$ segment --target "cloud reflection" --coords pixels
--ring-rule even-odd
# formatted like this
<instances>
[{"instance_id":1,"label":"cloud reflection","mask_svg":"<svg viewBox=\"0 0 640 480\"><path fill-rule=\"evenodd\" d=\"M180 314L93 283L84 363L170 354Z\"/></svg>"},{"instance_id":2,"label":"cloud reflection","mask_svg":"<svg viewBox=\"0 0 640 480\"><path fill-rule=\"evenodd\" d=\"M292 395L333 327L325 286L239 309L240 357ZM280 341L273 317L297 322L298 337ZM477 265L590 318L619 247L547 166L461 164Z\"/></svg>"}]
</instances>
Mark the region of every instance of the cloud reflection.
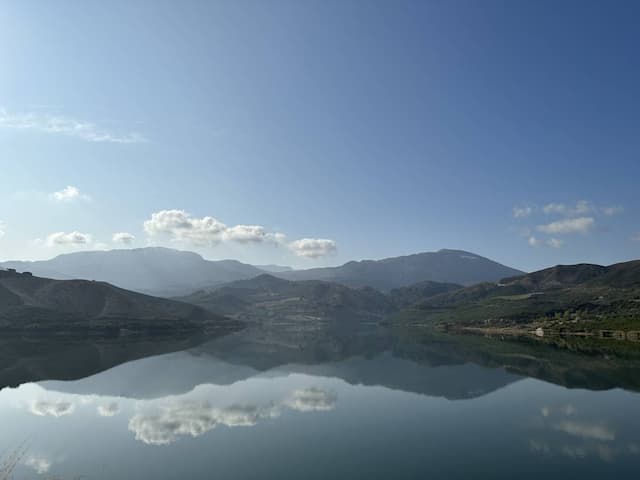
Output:
<instances>
[{"instance_id":1,"label":"cloud reflection","mask_svg":"<svg viewBox=\"0 0 640 480\"><path fill-rule=\"evenodd\" d=\"M132 417L128 426L129 430L134 432L136 439L151 445L167 445L174 442L179 436L185 436L198 437L220 425L231 427L248 426L256 425L259 420L267 418L272 418L278 415L277 411L274 406L267 407L247 406L235 405L225 408L212 407L207 401L200 403L186 403L163 408L160 413L150 415L138 414Z\"/></svg>"},{"instance_id":2,"label":"cloud reflection","mask_svg":"<svg viewBox=\"0 0 640 480\"><path fill-rule=\"evenodd\" d=\"M337 394L315 387L293 390L281 403L273 403L265 406L247 405L233 405L222 408L213 406L207 401L196 402L192 401L184 401L170 405L161 406L158 411L150 414L140 413L133 416L130 420L128 426L129 430L134 433L136 439L150 445L167 445L172 443L182 436L198 437L220 425L228 427L241 427L254 426L262 420L278 417L282 408L286 407L300 412L329 411L334 408L337 401Z\"/></svg>"},{"instance_id":3,"label":"cloud reflection","mask_svg":"<svg viewBox=\"0 0 640 480\"><path fill-rule=\"evenodd\" d=\"M52 462L44 456L39 456L31 455L26 457L24 461L24 465L32 469L37 473L41 475L48 473L52 465Z\"/></svg>"},{"instance_id":4,"label":"cloud reflection","mask_svg":"<svg viewBox=\"0 0 640 480\"><path fill-rule=\"evenodd\" d=\"M320 411L329 411L334 408L337 400L337 395L332 392L325 391L315 387L295 390L285 401L284 404L290 408L301 412Z\"/></svg>"},{"instance_id":5,"label":"cloud reflection","mask_svg":"<svg viewBox=\"0 0 640 480\"><path fill-rule=\"evenodd\" d=\"M97 412L99 416L104 417L111 417L117 415L120 411L119 403L114 401L109 403L100 405L97 408Z\"/></svg>"},{"instance_id":6,"label":"cloud reflection","mask_svg":"<svg viewBox=\"0 0 640 480\"><path fill-rule=\"evenodd\" d=\"M624 444L616 441L617 437L615 428L602 421L580 418L584 416L573 404L558 407L545 406L540 409L540 423L535 423L544 433L543 439L537 438L529 440L529 450L534 453L547 456L559 455L574 460L580 460L592 457L598 458L603 461L610 462L621 456L635 456L640 455L640 446L633 443Z\"/></svg>"},{"instance_id":7,"label":"cloud reflection","mask_svg":"<svg viewBox=\"0 0 640 480\"><path fill-rule=\"evenodd\" d=\"M75 405L73 402L62 400L55 400L51 401L47 400L38 400L31 403L30 408L31 413L40 416L47 416L60 417L70 415L75 409Z\"/></svg>"},{"instance_id":8,"label":"cloud reflection","mask_svg":"<svg viewBox=\"0 0 640 480\"><path fill-rule=\"evenodd\" d=\"M615 432L610 428L604 425L586 422L572 421L562 421L555 425L555 429L563 432L569 435L581 437L587 439L591 439L603 441L611 441L615 440Z\"/></svg>"}]
</instances>

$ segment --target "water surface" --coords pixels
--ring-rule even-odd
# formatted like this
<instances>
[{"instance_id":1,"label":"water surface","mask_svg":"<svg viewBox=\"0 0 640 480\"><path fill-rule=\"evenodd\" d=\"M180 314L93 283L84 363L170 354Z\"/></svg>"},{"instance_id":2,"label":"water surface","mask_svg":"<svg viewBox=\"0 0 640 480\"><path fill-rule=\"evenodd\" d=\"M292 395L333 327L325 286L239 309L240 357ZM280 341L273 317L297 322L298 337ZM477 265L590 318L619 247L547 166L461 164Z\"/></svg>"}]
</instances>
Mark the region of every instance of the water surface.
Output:
<instances>
[{"instance_id":1,"label":"water surface","mask_svg":"<svg viewBox=\"0 0 640 480\"><path fill-rule=\"evenodd\" d=\"M0 391L0 451L10 451L23 443L25 450L14 478L137 478L141 479L358 478L585 478L636 477L640 462L640 398L636 391L637 357L633 346L626 346L618 356L611 353L611 344L582 346L579 353L560 346L478 339L422 338L418 341L415 335L359 334L314 336L314 340L262 332L246 332L194 345L166 344L167 353L149 356L149 345L100 345L104 368L95 361L88 370L76 366L76 375L59 380L60 374L88 353L85 345L76 359L69 347L62 366L31 358L28 373L40 372L41 382L8 386ZM121 354L116 360L112 351L129 351L133 361Z\"/></svg>"}]
</instances>

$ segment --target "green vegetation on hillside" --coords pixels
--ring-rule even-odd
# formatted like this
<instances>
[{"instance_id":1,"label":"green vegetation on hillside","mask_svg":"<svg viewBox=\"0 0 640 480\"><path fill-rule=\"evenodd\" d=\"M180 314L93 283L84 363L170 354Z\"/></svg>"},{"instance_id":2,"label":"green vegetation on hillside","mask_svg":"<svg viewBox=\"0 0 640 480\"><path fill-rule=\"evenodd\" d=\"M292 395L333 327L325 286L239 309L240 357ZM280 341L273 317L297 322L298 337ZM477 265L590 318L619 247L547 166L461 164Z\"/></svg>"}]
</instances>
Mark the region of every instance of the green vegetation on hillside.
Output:
<instances>
[{"instance_id":1,"label":"green vegetation on hillside","mask_svg":"<svg viewBox=\"0 0 640 480\"><path fill-rule=\"evenodd\" d=\"M399 317L411 323L424 323L461 326L490 327L528 326L544 328L562 332L591 332L604 329L625 330L640 330L640 260L606 267L590 265L559 266L522 276L505 279L498 283L484 283L434 296L416 303L410 313L407 312Z\"/></svg>"},{"instance_id":2,"label":"green vegetation on hillside","mask_svg":"<svg viewBox=\"0 0 640 480\"><path fill-rule=\"evenodd\" d=\"M390 299L380 292L371 288L353 289L339 284L319 281L289 281L265 274L250 280L243 280L231 283L219 288L207 291L199 291L191 295L179 299L208 309L213 312L246 321L265 321L271 319L280 319L284 321L302 321L306 322L327 319L381 319L394 312L394 307Z\"/></svg>"}]
</instances>

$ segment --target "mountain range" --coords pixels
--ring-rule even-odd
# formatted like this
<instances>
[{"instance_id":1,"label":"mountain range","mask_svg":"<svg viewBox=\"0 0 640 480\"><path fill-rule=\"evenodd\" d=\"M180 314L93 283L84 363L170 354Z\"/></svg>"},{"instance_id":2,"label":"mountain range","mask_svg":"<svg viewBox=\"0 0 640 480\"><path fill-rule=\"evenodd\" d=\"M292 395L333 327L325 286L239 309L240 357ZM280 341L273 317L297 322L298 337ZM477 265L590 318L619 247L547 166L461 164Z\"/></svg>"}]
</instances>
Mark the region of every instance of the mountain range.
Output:
<instances>
[{"instance_id":1,"label":"mountain range","mask_svg":"<svg viewBox=\"0 0 640 480\"><path fill-rule=\"evenodd\" d=\"M287 321L303 323L330 319L334 320L381 319L395 311L391 298L381 292L370 287L355 289L336 283L312 280L302 281L291 281L264 274L252 279L233 282L210 290L202 290L184 297L178 297L177 300L197 305L222 315L227 315L243 320L263 323L275 318L279 322Z\"/></svg>"},{"instance_id":2,"label":"mountain range","mask_svg":"<svg viewBox=\"0 0 640 480\"><path fill-rule=\"evenodd\" d=\"M50 260L29 262L15 261L1 263L0 267L13 268L19 271L29 271L38 276L56 279L80 279L104 281L125 289L161 296L171 296L189 293L199 288L257 276L266 272L259 268L233 260L210 261L195 253L159 247L147 247L147 248L78 252L58 256Z\"/></svg>"},{"instance_id":3,"label":"mountain range","mask_svg":"<svg viewBox=\"0 0 640 480\"><path fill-rule=\"evenodd\" d=\"M450 324L457 326L502 328L518 326L531 330L541 326L551 330L572 331L590 331L606 329L640 330L640 261L631 261L608 266L585 264L556 266L536 272L505 278L495 282L484 282L465 287L457 284L427 281L385 292L369 287L351 288L338 283L314 280L290 281L266 274L247 280L236 281L219 287L200 291L177 299L250 323L287 322L300 324L323 320L378 321L401 323L408 319L410 323L427 325Z\"/></svg>"},{"instance_id":4,"label":"mountain range","mask_svg":"<svg viewBox=\"0 0 640 480\"><path fill-rule=\"evenodd\" d=\"M559 265L528 274L506 278L496 283L482 283L422 299L414 304L414 308L423 321L446 321L458 324L503 326L525 324L538 321L540 326L563 330L592 330L598 328L608 328L624 330L640 330L640 259L607 266L589 264Z\"/></svg>"},{"instance_id":5,"label":"mountain range","mask_svg":"<svg viewBox=\"0 0 640 480\"><path fill-rule=\"evenodd\" d=\"M506 277L524 273L475 254L460 250L443 249L436 252L427 252L378 260L352 261L338 267L318 268L279 273L278 276L290 280L320 280L339 283L353 287L369 286L384 291L407 286L426 281L441 282L468 285L480 282L491 282Z\"/></svg>"},{"instance_id":6,"label":"mountain range","mask_svg":"<svg viewBox=\"0 0 640 480\"><path fill-rule=\"evenodd\" d=\"M65 333L93 332L110 335L128 333L156 333L188 331L236 327L238 323L196 306L171 300L149 296L121 289L107 283L83 280L57 280L35 277L30 274L1 270L0 275L0 326L4 332L14 332L40 334L45 333Z\"/></svg>"},{"instance_id":7,"label":"mountain range","mask_svg":"<svg viewBox=\"0 0 640 480\"><path fill-rule=\"evenodd\" d=\"M78 252L58 256L50 260L30 262L15 261L0 263L0 267L32 272L34 275L56 279L80 279L104 281L123 288L153 295L170 297L190 294L199 289L210 288L234 281L249 279L265 273L269 273L287 280L319 280L336 283L352 287L372 287L382 291L386 291L426 281L452 283L466 285L495 280L524 273L472 253L458 250L443 250L377 260L350 262L338 267L292 270L278 265L253 266L233 260L210 261L195 253L158 247L104 251Z\"/></svg>"}]
</instances>

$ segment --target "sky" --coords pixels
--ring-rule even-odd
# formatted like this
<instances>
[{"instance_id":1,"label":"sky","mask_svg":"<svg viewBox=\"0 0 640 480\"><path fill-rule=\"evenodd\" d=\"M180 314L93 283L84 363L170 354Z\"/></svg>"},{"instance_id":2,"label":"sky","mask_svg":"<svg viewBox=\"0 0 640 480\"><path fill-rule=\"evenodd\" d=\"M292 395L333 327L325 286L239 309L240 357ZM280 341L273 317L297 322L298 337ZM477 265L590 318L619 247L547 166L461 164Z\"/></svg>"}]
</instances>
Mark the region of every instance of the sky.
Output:
<instances>
[{"instance_id":1,"label":"sky","mask_svg":"<svg viewBox=\"0 0 640 480\"><path fill-rule=\"evenodd\" d=\"M45 259L71 251L160 245L196 251L211 259L233 258L255 264L277 263L303 268L449 248L467 250L528 272L559 263L612 263L640 257L640 63L638 59L640 3L620 1L307 1L64 1L0 0L0 259Z\"/></svg>"}]
</instances>

